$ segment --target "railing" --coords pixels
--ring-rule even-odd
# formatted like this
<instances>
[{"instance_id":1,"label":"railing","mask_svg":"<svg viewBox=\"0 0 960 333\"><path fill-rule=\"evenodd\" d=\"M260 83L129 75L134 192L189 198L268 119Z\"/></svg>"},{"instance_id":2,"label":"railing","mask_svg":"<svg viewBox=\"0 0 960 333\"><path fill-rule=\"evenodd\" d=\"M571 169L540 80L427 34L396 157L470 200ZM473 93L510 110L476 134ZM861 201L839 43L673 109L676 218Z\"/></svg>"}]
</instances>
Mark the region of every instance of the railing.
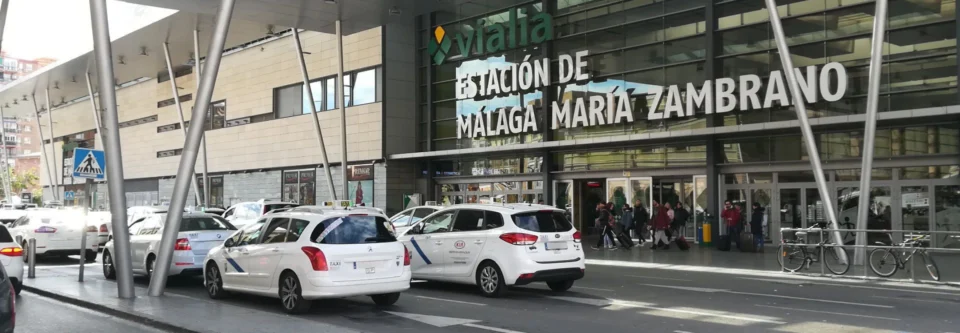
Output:
<instances>
[{"instance_id":1,"label":"railing","mask_svg":"<svg viewBox=\"0 0 960 333\"><path fill-rule=\"evenodd\" d=\"M862 278L869 278L871 269L876 277L883 277L871 266L870 257L874 250L883 250L892 253L894 268L892 272L884 277L894 276L899 269L908 269L912 282L920 282L915 275L915 259L923 259L928 267L928 271L933 279L939 281L942 275L933 259L926 253L949 253L960 254L960 248L930 247L934 244L942 246L944 242L949 243L951 238L956 237L956 242L960 245L960 231L883 230L879 229L835 229L811 227L813 228L781 228L781 243L777 255L781 271L804 274L798 271L810 267L812 263L819 261L821 276L833 276L846 275L852 266L862 266L863 271ZM843 237L844 240L853 241L856 235L865 234L868 242L874 237L882 237L882 241L872 240L873 244L859 245L835 244L831 238L834 231L849 235L854 234L853 238ZM786 268L786 262L788 254L786 250L793 248L814 248L815 251L801 250L803 256L800 267L793 269ZM838 274L831 269L828 273L827 260L829 254L842 266L843 273ZM820 239L816 242L811 242L807 236L796 239L796 232L805 232L809 235L819 235ZM832 255L825 252L830 250L839 251L846 254L846 264L838 254ZM855 262L855 253L859 248L864 250L859 262ZM935 235L947 235L937 241L930 239ZM792 235L795 239L789 239L784 235ZM810 255L820 255L816 259Z\"/></svg>"}]
</instances>

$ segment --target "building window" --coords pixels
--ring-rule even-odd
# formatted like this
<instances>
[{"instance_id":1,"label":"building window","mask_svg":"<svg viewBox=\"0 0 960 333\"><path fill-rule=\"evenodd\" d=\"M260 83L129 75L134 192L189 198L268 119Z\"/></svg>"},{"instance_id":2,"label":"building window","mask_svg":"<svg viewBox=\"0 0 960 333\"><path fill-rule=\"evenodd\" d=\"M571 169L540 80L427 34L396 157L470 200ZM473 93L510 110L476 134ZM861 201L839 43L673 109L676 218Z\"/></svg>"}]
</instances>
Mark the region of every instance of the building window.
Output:
<instances>
[{"instance_id":1,"label":"building window","mask_svg":"<svg viewBox=\"0 0 960 333\"><path fill-rule=\"evenodd\" d=\"M382 72L380 67L344 74L344 99L346 107L354 106L378 102L382 100L382 92L378 83L382 81Z\"/></svg>"},{"instance_id":2,"label":"building window","mask_svg":"<svg viewBox=\"0 0 960 333\"><path fill-rule=\"evenodd\" d=\"M175 100L172 98L157 102L157 108L160 108L172 105L175 105ZM185 94L187 95L183 95L179 96L180 102L186 102L192 100L192 94Z\"/></svg>"},{"instance_id":3,"label":"building window","mask_svg":"<svg viewBox=\"0 0 960 333\"><path fill-rule=\"evenodd\" d=\"M182 149L175 149L171 150L157 151L157 158L167 157L178 156L182 154Z\"/></svg>"},{"instance_id":4,"label":"building window","mask_svg":"<svg viewBox=\"0 0 960 333\"><path fill-rule=\"evenodd\" d=\"M24 150L24 154L29 154L33 151L30 150Z\"/></svg>"},{"instance_id":5,"label":"building window","mask_svg":"<svg viewBox=\"0 0 960 333\"><path fill-rule=\"evenodd\" d=\"M177 130L181 128L179 123L173 123L175 124L166 125L157 127L157 133L167 132L170 131Z\"/></svg>"},{"instance_id":6,"label":"building window","mask_svg":"<svg viewBox=\"0 0 960 333\"><path fill-rule=\"evenodd\" d=\"M215 177L208 177L208 181L210 182L210 201L207 205L207 207L224 207L223 198L223 176L217 176ZM197 184L202 194L204 188L205 188L202 177L197 177Z\"/></svg>"},{"instance_id":7,"label":"building window","mask_svg":"<svg viewBox=\"0 0 960 333\"><path fill-rule=\"evenodd\" d=\"M283 174L282 200L286 202L295 202L304 205L316 205L316 170L310 170L308 171L285 171Z\"/></svg>"},{"instance_id":8,"label":"building window","mask_svg":"<svg viewBox=\"0 0 960 333\"><path fill-rule=\"evenodd\" d=\"M123 128L152 122L156 122L158 119L157 115L153 115L151 116L145 117L132 120L128 121L122 122L118 125L118 128Z\"/></svg>"},{"instance_id":9,"label":"building window","mask_svg":"<svg viewBox=\"0 0 960 333\"><path fill-rule=\"evenodd\" d=\"M25 125L24 127L24 131L27 132L31 132L31 126L29 125Z\"/></svg>"},{"instance_id":10,"label":"building window","mask_svg":"<svg viewBox=\"0 0 960 333\"><path fill-rule=\"evenodd\" d=\"M309 105L310 101L304 98L306 94L306 90L301 83L274 89L274 103L276 118L283 118L310 113ZM336 77L319 78L310 82L310 86L313 96L312 100L317 112L333 110L337 107L335 96L337 95L335 91Z\"/></svg>"},{"instance_id":11,"label":"building window","mask_svg":"<svg viewBox=\"0 0 960 333\"><path fill-rule=\"evenodd\" d=\"M226 111L226 100L222 100L212 103L208 109L206 123L210 125L207 126L207 130L216 129L220 129L225 127Z\"/></svg>"},{"instance_id":12,"label":"building window","mask_svg":"<svg viewBox=\"0 0 960 333\"><path fill-rule=\"evenodd\" d=\"M191 74L193 70L193 67L188 65L181 65L174 68L174 75L178 78L187 75ZM170 78L167 70L165 69L157 73L157 83L160 83L164 82L169 81Z\"/></svg>"}]
</instances>

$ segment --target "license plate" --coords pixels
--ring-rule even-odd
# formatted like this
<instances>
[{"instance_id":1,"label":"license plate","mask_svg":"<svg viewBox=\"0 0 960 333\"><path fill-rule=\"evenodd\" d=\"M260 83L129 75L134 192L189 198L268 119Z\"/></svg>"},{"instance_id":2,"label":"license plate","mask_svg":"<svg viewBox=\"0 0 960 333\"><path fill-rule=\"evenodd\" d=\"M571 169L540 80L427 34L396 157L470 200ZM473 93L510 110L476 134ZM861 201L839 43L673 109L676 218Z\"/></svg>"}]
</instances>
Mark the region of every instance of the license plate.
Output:
<instances>
[{"instance_id":1,"label":"license plate","mask_svg":"<svg viewBox=\"0 0 960 333\"><path fill-rule=\"evenodd\" d=\"M190 233L189 232L188 237L191 240L195 240L199 239L199 234L197 233Z\"/></svg>"},{"instance_id":2,"label":"license plate","mask_svg":"<svg viewBox=\"0 0 960 333\"><path fill-rule=\"evenodd\" d=\"M374 274L375 272L375 267L367 267L369 268L365 268L365 273L368 274Z\"/></svg>"},{"instance_id":3,"label":"license plate","mask_svg":"<svg viewBox=\"0 0 960 333\"><path fill-rule=\"evenodd\" d=\"M545 249L548 250L564 250L568 248L568 246L567 242L547 242L545 245Z\"/></svg>"}]
</instances>

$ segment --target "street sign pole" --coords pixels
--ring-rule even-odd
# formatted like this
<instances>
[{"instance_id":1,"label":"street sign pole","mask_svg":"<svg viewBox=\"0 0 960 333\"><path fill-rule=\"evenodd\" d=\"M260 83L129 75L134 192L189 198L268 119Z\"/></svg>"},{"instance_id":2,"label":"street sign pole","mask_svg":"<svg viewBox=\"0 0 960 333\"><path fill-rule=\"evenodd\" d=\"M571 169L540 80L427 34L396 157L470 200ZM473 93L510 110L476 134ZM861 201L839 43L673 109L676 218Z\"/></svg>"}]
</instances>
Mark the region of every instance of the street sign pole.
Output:
<instances>
[{"instance_id":1,"label":"street sign pole","mask_svg":"<svg viewBox=\"0 0 960 333\"><path fill-rule=\"evenodd\" d=\"M84 271L87 260L87 233L89 213L93 202L93 188L95 179L105 179L105 167L106 160L104 152L100 150L81 148L74 148L73 178L86 178L84 187L83 210L83 224L81 236L81 244L80 257L81 263L79 269L79 281L83 283L84 277ZM75 193L71 191L64 193L64 198L75 199Z\"/></svg>"}]
</instances>

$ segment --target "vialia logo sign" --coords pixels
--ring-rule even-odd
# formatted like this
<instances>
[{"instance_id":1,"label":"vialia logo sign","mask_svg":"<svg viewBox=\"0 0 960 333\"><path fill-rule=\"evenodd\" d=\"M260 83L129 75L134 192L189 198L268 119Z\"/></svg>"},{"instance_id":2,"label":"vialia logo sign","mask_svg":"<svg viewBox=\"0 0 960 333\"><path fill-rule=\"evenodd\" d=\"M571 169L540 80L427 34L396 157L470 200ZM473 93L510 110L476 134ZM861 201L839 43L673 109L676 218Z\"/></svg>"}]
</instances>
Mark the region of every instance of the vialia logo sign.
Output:
<instances>
[{"instance_id":1,"label":"vialia logo sign","mask_svg":"<svg viewBox=\"0 0 960 333\"><path fill-rule=\"evenodd\" d=\"M505 50L544 42L553 38L552 23L552 17L545 13L539 13L531 17L526 14L524 8L516 8L508 11L508 21L499 23L488 22L486 18L479 19L472 25L466 22L462 23L461 32L453 36L449 36L443 26L436 27L428 43L428 51L435 65L442 65L448 57L458 56L463 57L499 52ZM451 48L456 43L459 53L450 54Z\"/></svg>"}]
</instances>

